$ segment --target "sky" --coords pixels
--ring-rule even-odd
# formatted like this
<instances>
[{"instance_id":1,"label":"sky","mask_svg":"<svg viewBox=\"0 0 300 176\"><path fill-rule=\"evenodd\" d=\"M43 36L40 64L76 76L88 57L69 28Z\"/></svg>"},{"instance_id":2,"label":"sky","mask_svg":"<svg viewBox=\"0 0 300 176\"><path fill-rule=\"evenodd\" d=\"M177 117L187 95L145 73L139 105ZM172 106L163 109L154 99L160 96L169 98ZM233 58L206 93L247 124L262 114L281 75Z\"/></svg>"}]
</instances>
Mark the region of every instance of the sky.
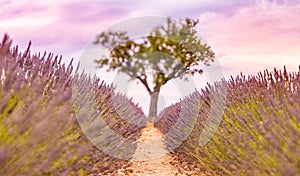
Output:
<instances>
[{"instance_id":1,"label":"sky","mask_svg":"<svg viewBox=\"0 0 300 176\"><path fill-rule=\"evenodd\" d=\"M185 1L179 0L168 1L154 0L143 1L139 0L116 1L112 0L100 0L74 1L64 0L60 1L0 0L0 36L8 33L13 40L13 44L25 50L28 42L32 41L31 53L42 52L46 51L63 56L65 63L72 58L78 61L95 35L114 25L134 18L148 16L170 17L175 19L192 18L200 20L197 30L200 34L214 50L225 78L231 75L235 76L241 72L245 74L254 74L265 69L281 68L285 65L291 71L298 70L300 63L300 0L189 0ZM134 101L138 102L147 114L149 98L145 89L139 84L131 84L127 92L129 97L133 96ZM175 84L171 82L161 92L160 109L179 100L181 94ZM194 79L197 89L201 88L209 78L208 74ZM111 76L103 72L102 78L109 83L113 81Z\"/></svg>"}]
</instances>

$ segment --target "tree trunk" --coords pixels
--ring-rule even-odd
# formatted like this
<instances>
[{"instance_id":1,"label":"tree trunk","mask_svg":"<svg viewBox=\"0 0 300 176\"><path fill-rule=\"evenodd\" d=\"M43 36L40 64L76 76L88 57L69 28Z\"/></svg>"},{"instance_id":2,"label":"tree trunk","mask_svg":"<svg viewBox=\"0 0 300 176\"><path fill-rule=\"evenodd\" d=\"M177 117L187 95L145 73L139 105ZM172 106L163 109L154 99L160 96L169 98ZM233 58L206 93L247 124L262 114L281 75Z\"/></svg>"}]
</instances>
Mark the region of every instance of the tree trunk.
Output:
<instances>
[{"instance_id":1,"label":"tree trunk","mask_svg":"<svg viewBox=\"0 0 300 176\"><path fill-rule=\"evenodd\" d=\"M159 89L155 89L157 90L154 90L154 92L151 92L150 95L151 96L150 105L148 118L150 123L154 123L154 121L157 115L157 111L158 99L160 90Z\"/></svg>"}]
</instances>

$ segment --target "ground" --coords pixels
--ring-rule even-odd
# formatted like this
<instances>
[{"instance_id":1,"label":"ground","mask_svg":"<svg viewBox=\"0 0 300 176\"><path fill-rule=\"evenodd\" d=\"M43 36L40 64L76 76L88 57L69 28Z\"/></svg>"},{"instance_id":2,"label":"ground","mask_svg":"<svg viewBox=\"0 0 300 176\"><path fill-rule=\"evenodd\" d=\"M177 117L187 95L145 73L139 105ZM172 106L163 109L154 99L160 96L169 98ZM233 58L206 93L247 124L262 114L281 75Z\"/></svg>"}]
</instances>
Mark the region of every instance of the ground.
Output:
<instances>
[{"instance_id":1,"label":"ground","mask_svg":"<svg viewBox=\"0 0 300 176\"><path fill-rule=\"evenodd\" d=\"M130 165L124 168L122 168L113 173L112 175L121 176L191 176L195 175L199 176L203 175L210 175L204 172L201 172L200 168L194 166L190 166L187 162L182 162L175 156L171 154L166 150L165 145L163 138L163 134L157 129L152 125L148 125L142 130L142 134L138 141L137 148Z\"/></svg>"}]
</instances>

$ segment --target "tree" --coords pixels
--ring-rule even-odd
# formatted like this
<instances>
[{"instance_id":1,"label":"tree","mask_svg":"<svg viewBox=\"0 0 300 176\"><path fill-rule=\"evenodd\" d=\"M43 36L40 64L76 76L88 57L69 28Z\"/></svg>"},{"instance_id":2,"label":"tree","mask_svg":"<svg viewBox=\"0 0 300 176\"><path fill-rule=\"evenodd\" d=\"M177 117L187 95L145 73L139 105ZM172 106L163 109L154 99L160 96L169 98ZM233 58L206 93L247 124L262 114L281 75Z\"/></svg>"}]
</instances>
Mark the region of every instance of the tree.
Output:
<instances>
[{"instance_id":1,"label":"tree","mask_svg":"<svg viewBox=\"0 0 300 176\"><path fill-rule=\"evenodd\" d=\"M214 61L215 55L210 46L203 44L197 36L196 26L199 20L187 19L177 22L168 18L166 24L154 28L147 37L142 37L138 40L130 39L129 35L126 32L114 31L103 32L97 36L94 44L100 44L111 51L109 55L95 61L100 67L108 66L108 71L114 70L125 73L133 80L138 79L145 87L151 97L149 115L150 120L153 120L157 114L157 109L158 97L162 86L172 79L176 78L187 79L185 75L190 74L201 73L204 71L199 67L200 61L207 65ZM152 76L152 85L151 87L150 76ZM151 71L151 74L147 74L146 72Z\"/></svg>"}]
</instances>

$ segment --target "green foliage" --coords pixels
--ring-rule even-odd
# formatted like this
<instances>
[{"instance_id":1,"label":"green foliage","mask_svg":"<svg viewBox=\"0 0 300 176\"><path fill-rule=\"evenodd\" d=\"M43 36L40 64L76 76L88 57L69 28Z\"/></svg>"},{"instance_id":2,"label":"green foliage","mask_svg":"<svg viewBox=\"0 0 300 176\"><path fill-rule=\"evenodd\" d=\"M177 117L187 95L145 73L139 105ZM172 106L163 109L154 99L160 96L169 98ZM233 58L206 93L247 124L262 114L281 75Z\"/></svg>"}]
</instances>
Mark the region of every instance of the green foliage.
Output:
<instances>
[{"instance_id":1,"label":"green foliage","mask_svg":"<svg viewBox=\"0 0 300 176\"><path fill-rule=\"evenodd\" d=\"M214 53L208 45L201 42L197 35L196 26L198 21L190 19L182 20L179 23L168 18L166 25L159 26L153 29L148 36L142 37L137 41L131 39L126 32L111 31L107 32L103 32L97 36L95 44L101 43L100 44L110 50L110 55L96 61L99 67L103 67L108 66L108 71L115 70L125 73L133 79L138 79L146 88L150 94L156 89L158 90L171 79L176 78L183 78L188 74L201 73L204 71L198 67L201 62L207 65L213 60L215 56ZM152 90L149 82L149 76L152 76L154 87ZM147 74L147 71L151 71L152 75Z\"/></svg>"}]
</instances>

